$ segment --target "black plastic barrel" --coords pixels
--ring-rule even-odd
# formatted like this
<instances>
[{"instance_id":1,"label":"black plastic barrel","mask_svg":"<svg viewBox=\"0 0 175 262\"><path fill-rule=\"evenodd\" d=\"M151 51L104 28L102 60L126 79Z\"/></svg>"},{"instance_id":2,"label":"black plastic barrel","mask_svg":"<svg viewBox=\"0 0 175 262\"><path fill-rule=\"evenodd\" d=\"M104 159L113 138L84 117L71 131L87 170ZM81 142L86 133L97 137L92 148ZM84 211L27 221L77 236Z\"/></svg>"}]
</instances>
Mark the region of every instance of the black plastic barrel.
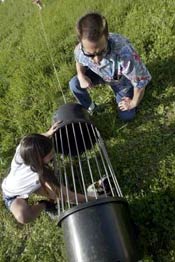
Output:
<instances>
[{"instance_id":1,"label":"black plastic barrel","mask_svg":"<svg viewBox=\"0 0 175 262\"><path fill-rule=\"evenodd\" d=\"M138 261L138 257L136 245L136 238L135 238L133 225L130 217L128 204L123 198L115 197L110 197L97 200L82 204L77 207L74 207L60 215L59 224L63 229L66 248L68 259L69 262L134 262Z\"/></svg>"},{"instance_id":2,"label":"black plastic barrel","mask_svg":"<svg viewBox=\"0 0 175 262\"><path fill-rule=\"evenodd\" d=\"M92 124L89 119L89 115L86 109L83 108L80 104L74 103L68 103L63 105L56 111L55 112L53 116L53 123L59 121L63 121L60 125L60 127L56 133L57 137L57 141L54 141L55 147L57 147L58 152L62 154L67 155L75 156L79 153L81 154L87 150L91 149L93 144L95 143L95 136L92 128ZM85 146L83 140L83 138L85 142ZM77 148L76 145L76 141L77 143ZM89 137L90 135L91 139Z\"/></svg>"}]
</instances>

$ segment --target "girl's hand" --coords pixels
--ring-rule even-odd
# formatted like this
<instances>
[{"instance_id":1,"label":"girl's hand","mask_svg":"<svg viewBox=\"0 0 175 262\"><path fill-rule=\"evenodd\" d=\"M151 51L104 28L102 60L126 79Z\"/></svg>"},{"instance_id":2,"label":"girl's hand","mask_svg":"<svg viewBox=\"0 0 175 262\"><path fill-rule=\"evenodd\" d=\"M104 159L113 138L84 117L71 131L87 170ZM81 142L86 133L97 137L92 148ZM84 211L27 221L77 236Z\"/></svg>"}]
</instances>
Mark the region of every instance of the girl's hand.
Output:
<instances>
[{"instance_id":1,"label":"girl's hand","mask_svg":"<svg viewBox=\"0 0 175 262\"><path fill-rule=\"evenodd\" d=\"M48 137L50 137L57 131L60 126L60 124L64 121L58 121L54 123L47 132L42 135L44 135Z\"/></svg>"}]
</instances>

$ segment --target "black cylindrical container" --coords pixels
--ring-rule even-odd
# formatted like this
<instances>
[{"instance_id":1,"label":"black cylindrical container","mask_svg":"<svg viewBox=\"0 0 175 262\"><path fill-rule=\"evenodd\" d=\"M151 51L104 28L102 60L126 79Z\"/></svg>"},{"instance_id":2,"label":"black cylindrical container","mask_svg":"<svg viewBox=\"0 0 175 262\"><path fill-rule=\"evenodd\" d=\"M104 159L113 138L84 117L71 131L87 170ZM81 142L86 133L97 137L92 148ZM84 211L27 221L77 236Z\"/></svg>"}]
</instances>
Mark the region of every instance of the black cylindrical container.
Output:
<instances>
[{"instance_id":1,"label":"black cylindrical container","mask_svg":"<svg viewBox=\"0 0 175 262\"><path fill-rule=\"evenodd\" d=\"M83 106L77 103L67 103L63 105L59 107L60 108L56 111L55 112L53 116L53 122L59 121L57 120L63 121L62 125L68 124L76 122L90 122L89 118L89 114L86 109L82 107Z\"/></svg>"},{"instance_id":2,"label":"black cylindrical container","mask_svg":"<svg viewBox=\"0 0 175 262\"><path fill-rule=\"evenodd\" d=\"M53 118L53 122L62 121L62 122L59 129L56 134L57 136L57 149L61 154L75 156L79 153L83 153L87 149L91 149L93 143L94 145L95 141L95 137L92 128L92 124L89 119L89 115L87 111L80 104L74 103L68 103L63 105L54 113ZM90 141L88 132L89 131L92 141ZM78 147L78 151L77 153L76 142ZM84 145L83 138L85 141L85 147ZM87 129L87 124L88 126L88 131Z\"/></svg>"},{"instance_id":3,"label":"black cylindrical container","mask_svg":"<svg viewBox=\"0 0 175 262\"><path fill-rule=\"evenodd\" d=\"M134 262L138 261L137 255L136 242L134 234L133 227L129 213L128 203L122 198L116 197L109 197L104 199L100 199L79 205L78 207L74 207L60 215L59 224L63 228L68 260L70 262Z\"/></svg>"}]
</instances>

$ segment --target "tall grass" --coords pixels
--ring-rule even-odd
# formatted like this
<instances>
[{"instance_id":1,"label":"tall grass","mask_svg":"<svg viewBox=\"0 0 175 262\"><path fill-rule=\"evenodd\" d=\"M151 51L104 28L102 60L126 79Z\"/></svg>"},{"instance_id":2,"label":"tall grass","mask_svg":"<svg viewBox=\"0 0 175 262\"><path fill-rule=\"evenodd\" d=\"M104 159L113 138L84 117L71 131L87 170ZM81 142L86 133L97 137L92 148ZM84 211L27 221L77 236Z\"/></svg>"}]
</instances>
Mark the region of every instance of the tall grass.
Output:
<instances>
[{"instance_id":1,"label":"tall grass","mask_svg":"<svg viewBox=\"0 0 175 262\"><path fill-rule=\"evenodd\" d=\"M54 73L50 53L53 58L59 80L67 101L75 101L68 88L68 82L75 73L73 50L76 43L74 28L77 18L88 10L96 10L102 12L108 20L110 31L120 33L126 36L131 40L149 69L153 78L147 90L136 119L125 126L118 118L116 112L116 106L112 91L107 87L93 89L92 96L98 103L106 103L106 111L93 119L105 140L111 160L124 195L129 201L133 218L140 230L140 240L143 250L145 262L166 262L175 261L175 209L174 205L175 197L175 130L174 126L175 122L175 65L174 61L175 45L175 2L170 0L149 0L145 1L137 0L132 1L128 0L98 0L94 1L90 0L64 0L66 1L56 0L43 1L44 7L40 14L37 7L27 0L8 0L0 4L0 140L0 179L4 177L13 155L16 146L19 140L23 135L34 132L44 132L50 125L52 113L64 102L61 93L59 85ZM43 214L39 219L27 226L19 226L8 212L0 200L0 261L16 261L20 262L35 261L65 261L64 249L61 230ZM43 22L49 46L48 50L44 36L41 21Z\"/></svg>"}]
</instances>

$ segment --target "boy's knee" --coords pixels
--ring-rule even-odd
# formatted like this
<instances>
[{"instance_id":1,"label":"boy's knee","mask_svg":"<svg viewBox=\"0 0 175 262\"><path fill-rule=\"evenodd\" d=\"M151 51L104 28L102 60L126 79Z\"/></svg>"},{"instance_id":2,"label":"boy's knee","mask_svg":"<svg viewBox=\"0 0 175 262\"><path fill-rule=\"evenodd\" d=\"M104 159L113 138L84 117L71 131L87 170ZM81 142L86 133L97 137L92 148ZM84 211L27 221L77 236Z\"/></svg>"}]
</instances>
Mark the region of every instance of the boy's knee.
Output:
<instances>
[{"instance_id":1,"label":"boy's knee","mask_svg":"<svg viewBox=\"0 0 175 262\"><path fill-rule=\"evenodd\" d=\"M77 86L77 82L78 82L77 76L74 76L69 82L69 87L72 92Z\"/></svg>"},{"instance_id":2,"label":"boy's knee","mask_svg":"<svg viewBox=\"0 0 175 262\"><path fill-rule=\"evenodd\" d=\"M73 83L73 77L69 82L69 87L72 91Z\"/></svg>"},{"instance_id":3,"label":"boy's knee","mask_svg":"<svg viewBox=\"0 0 175 262\"><path fill-rule=\"evenodd\" d=\"M128 122L134 119L136 115L136 111L137 110L133 109L129 111L127 110L128 111L124 111L118 110L119 118L123 121Z\"/></svg>"}]
</instances>

